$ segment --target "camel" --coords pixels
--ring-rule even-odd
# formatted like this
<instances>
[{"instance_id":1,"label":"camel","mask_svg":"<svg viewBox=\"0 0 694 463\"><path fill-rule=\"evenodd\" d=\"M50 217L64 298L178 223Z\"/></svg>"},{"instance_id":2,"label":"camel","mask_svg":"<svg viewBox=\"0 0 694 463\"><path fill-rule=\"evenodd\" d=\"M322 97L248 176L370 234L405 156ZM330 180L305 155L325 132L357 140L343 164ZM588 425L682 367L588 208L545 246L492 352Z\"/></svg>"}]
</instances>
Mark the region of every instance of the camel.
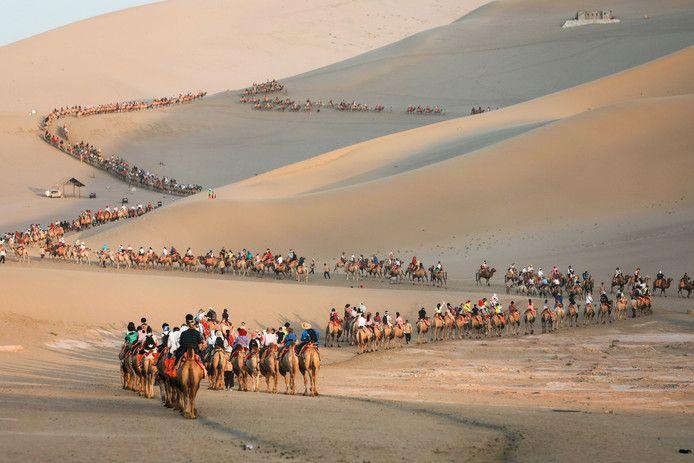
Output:
<instances>
[{"instance_id":1,"label":"camel","mask_svg":"<svg viewBox=\"0 0 694 463\"><path fill-rule=\"evenodd\" d=\"M343 270L346 266L346 261L342 258L337 260L334 266L333 272L335 272L336 273L338 269L342 268Z\"/></svg>"},{"instance_id":2,"label":"camel","mask_svg":"<svg viewBox=\"0 0 694 463\"><path fill-rule=\"evenodd\" d=\"M588 303L585 307L584 310L584 314L583 323L584 325L595 322L595 310L593 304Z\"/></svg>"},{"instance_id":3,"label":"camel","mask_svg":"<svg viewBox=\"0 0 694 463\"><path fill-rule=\"evenodd\" d=\"M414 285L415 281L421 283L423 282L423 281L428 283L429 279L427 272L424 268L418 267L420 268L412 269L408 268L408 272L410 273L411 279Z\"/></svg>"},{"instance_id":4,"label":"camel","mask_svg":"<svg viewBox=\"0 0 694 463\"><path fill-rule=\"evenodd\" d=\"M248 382L248 374L245 363L245 359L248 349L244 347L239 347L231 356L234 374L238 379L238 391L248 391L247 380Z\"/></svg>"},{"instance_id":5,"label":"camel","mask_svg":"<svg viewBox=\"0 0 694 463\"><path fill-rule=\"evenodd\" d=\"M556 318L556 328L558 329L563 327L565 318L566 318L566 313L564 309L562 304L557 304L556 311L555 310Z\"/></svg>"},{"instance_id":6,"label":"camel","mask_svg":"<svg viewBox=\"0 0 694 463\"><path fill-rule=\"evenodd\" d=\"M303 376L304 380L304 395L318 396L317 384L320 367L320 358L318 348L315 344L310 342L311 343L306 344L299 355L299 370Z\"/></svg>"},{"instance_id":7,"label":"camel","mask_svg":"<svg viewBox=\"0 0 694 463\"><path fill-rule=\"evenodd\" d=\"M612 319L611 317L612 303L613 302L609 301L600 304L599 317L599 321L603 324L605 324L606 319L607 320L611 323Z\"/></svg>"},{"instance_id":8,"label":"camel","mask_svg":"<svg viewBox=\"0 0 694 463\"><path fill-rule=\"evenodd\" d=\"M181 361L177 371L177 382L180 390L179 405L184 417L190 419L197 419L197 411L195 407L195 401L201 381L204 376L204 370L195 359L194 347L190 345Z\"/></svg>"},{"instance_id":9,"label":"camel","mask_svg":"<svg viewBox=\"0 0 694 463\"><path fill-rule=\"evenodd\" d=\"M447 287L447 272L444 270L436 270L436 268L432 266L430 269L430 278L433 286L443 287Z\"/></svg>"},{"instance_id":10,"label":"camel","mask_svg":"<svg viewBox=\"0 0 694 463\"><path fill-rule=\"evenodd\" d=\"M515 310L515 311L509 313L508 330L513 335L518 335L520 331L520 325L521 317L519 311Z\"/></svg>"},{"instance_id":11,"label":"camel","mask_svg":"<svg viewBox=\"0 0 694 463\"><path fill-rule=\"evenodd\" d=\"M482 336L482 334L487 334L487 324L485 321L483 316L479 314L474 316L474 313L471 317L470 324L471 329L475 331L475 338L479 340Z\"/></svg>"},{"instance_id":12,"label":"camel","mask_svg":"<svg viewBox=\"0 0 694 463\"><path fill-rule=\"evenodd\" d=\"M651 296L638 296L640 297L631 300L632 314L633 317L639 316L648 315L652 313L651 300Z\"/></svg>"},{"instance_id":13,"label":"camel","mask_svg":"<svg viewBox=\"0 0 694 463\"><path fill-rule=\"evenodd\" d=\"M285 394L289 394L294 395L296 391L295 381L296 375L299 370L299 364L295 349L294 342L289 347L285 348L283 352L280 354L279 365L279 373L283 378L285 382Z\"/></svg>"},{"instance_id":14,"label":"camel","mask_svg":"<svg viewBox=\"0 0 694 463\"><path fill-rule=\"evenodd\" d=\"M28 263L30 262L29 253L25 246L23 245L19 245L14 248L14 251L17 262L24 262Z\"/></svg>"},{"instance_id":15,"label":"camel","mask_svg":"<svg viewBox=\"0 0 694 463\"><path fill-rule=\"evenodd\" d=\"M463 339L465 335L467 329L469 325L469 318L461 313L455 317L455 321L454 325L457 335L457 339Z\"/></svg>"},{"instance_id":16,"label":"camel","mask_svg":"<svg viewBox=\"0 0 694 463\"><path fill-rule=\"evenodd\" d=\"M404 339L404 330L402 326L396 323L393 327L392 331L393 343L396 347L402 347Z\"/></svg>"},{"instance_id":17,"label":"camel","mask_svg":"<svg viewBox=\"0 0 694 463\"><path fill-rule=\"evenodd\" d=\"M627 277L622 274L620 274L613 277L611 282L610 293L612 294L614 290L615 287L618 287L620 292L623 292L624 288L628 281Z\"/></svg>"},{"instance_id":18,"label":"camel","mask_svg":"<svg viewBox=\"0 0 694 463\"><path fill-rule=\"evenodd\" d=\"M435 314L433 322L434 327L433 331L432 340L435 341L444 340L445 324L445 319L439 314Z\"/></svg>"},{"instance_id":19,"label":"camel","mask_svg":"<svg viewBox=\"0 0 694 463\"><path fill-rule=\"evenodd\" d=\"M123 252L120 252L116 253L115 258L116 268L119 269L121 264L124 264L128 269L131 268L132 262L130 257L127 253Z\"/></svg>"},{"instance_id":20,"label":"camel","mask_svg":"<svg viewBox=\"0 0 694 463\"><path fill-rule=\"evenodd\" d=\"M384 271L384 276L389 279L393 279L394 278L396 283L400 283L403 279L403 275L406 273L403 271L402 267L396 266L398 267L387 267Z\"/></svg>"},{"instance_id":21,"label":"camel","mask_svg":"<svg viewBox=\"0 0 694 463\"><path fill-rule=\"evenodd\" d=\"M295 271L297 279L297 282L301 282L303 280L304 282L308 282L309 276L309 270L305 265L301 265L296 267Z\"/></svg>"},{"instance_id":22,"label":"camel","mask_svg":"<svg viewBox=\"0 0 694 463\"><path fill-rule=\"evenodd\" d=\"M551 332L554 330L554 321L556 320L556 316L549 310L547 309L542 311L541 316L541 321L542 333Z\"/></svg>"},{"instance_id":23,"label":"camel","mask_svg":"<svg viewBox=\"0 0 694 463\"><path fill-rule=\"evenodd\" d=\"M360 278L360 271L359 267L357 263L347 263L344 268L346 275L347 282L351 276L354 281L358 281Z\"/></svg>"},{"instance_id":24,"label":"camel","mask_svg":"<svg viewBox=\"0 0 694 463\"><path fill-rule=\"evenodd\" d=\"M330 321L326 327L326 347L331 347L335 346L339 347L339 339L342 333L342 321Z\"/></svg>"},{"instance_id":25,"label":"camel","mask_svg":"<svg viewBox=\"0 0 694 463\"><path fill-rule=\"evenodd\" d=\"M279 363L277 357L278 348L276 344L272 344L266 348L262 355L259 366L260 368L260 372L265 379L266 383L266 392L271 393L277 393L277 388L279 376Z\"/></svg>"},{"instance_id":26,"label":"camel","mask_svg":"<svg viewBox=\"0 0 694 463\"><path fill-rule=\"evenodd\" d=\"M157 363L158 357L158 352L155 350L145 354L142 363L141 371L143 378L143 382L144 396L149 399L154 398L154 386L158 371Z\"/></svg>"},{"instance_id":27,"label":"camel","mask_svg":"<svg viewBox=\"0 0 694 463\"><path fill-rule=\"evenodd\" d=\"M694 290L694 281L689 281L684 278L682 278L679 283L678 288L678 296L683 296L682 292L686 291L687 292L687 296L685 297L689 298Z\"/></svg>"},{"instance_id":28,"label":"camel","mask_svg":"<svg viewBox=\"0 0 694 463\"><path fill-rule=\"evenodd\" d=\"M574 304L570 304L568 308L568 319L569 327L579 326L578 325L578 309L576 305Z\"/></svg>"},{"instance_id":29,"label":"camel","mask_svg":"<svg viewBox=\"0 0 694 463\"><path fill-rule=\"evenodd\" d=\"M260 364L259 353L257 349L253 348L246 357L245 362L245 369L247 373L247 378L251 379L252 392L258 392L260 373Z\"/></svg>"},{"instance_id":30,"label":"camel","mask_svg":"<svg viewBox=\"0 0 694 463\"><path fill-rule=\"evenodd\" d=\"M655 296L655 291L660 289L660 295L666 297L667 297L665 291L670 287L673 280L672 278L666 278L668 279L663 278L665 279L656 279L653 284L653 293Z\"/></svg>"},{"instance_id":31,"label":"camel","mask_svg":"<svg viewBox=\"0 0 694 463\"><path fill-rule=\"evenodd\" d=\"M482 279L486 280L487 286L490 286L489 280L492 278L496 271L496 268L481 268L476 272L475 276L476 284L481 286L482 282Z\"/></svg>"},{"instance_id":32,"label":"camel","mask_svg":"<svg viewBox=\"0 0 694 463\"><path fill-rule=\"evenodd\" d=\"M525 333L527 336L528 332L528 328L530 328L530 335L534 334L534 329L535 315L532 310L528 309L527 309L524 314L524 321Z\"/></svg>"},{"instance_id":33,"label":"camel","mask_svg":"<svg viewBox=\"0 0 694 463\"><path fill-rule=\"evenodd\" d=\"M211 354L209 364L209 389L214 390L222 390L225 388L224 377L224 373L227 369L227 365L229 361L227 353L223 348L216 347Z\"/></svg>"},{"instance_id":34,"label":"camel","mask_svg":"<svg viewBox=\"0 0 694 463\"><path fill-rule=\"evenodd\" d=\"M417 344L421 343L422 338L424 338L424 343L428 342L426 338L426 335L430 327L430 323L428 319L419 319L416 324L417 330Z\"/></svg>"},{"instance_id":35,"label":"camel","mask_svg":"<svg viewBox=\"0 0 694 463\"><path fill-rule=\"evenodd\" d=\"M174 404L173 395L172 378L169 377L166 372L166 364L168 352L168 348L166 348L160 353L157 365L158 381L160 388L160 393L162 404L163 405L168 408L173 408Z\"/></svg>"},{"instance_id":36,"label":"camel","mask_svg":"<svg viewBox=\"0 0 694 463\"><path fill-rule=\"evenodd\" d=\"M615 309L616 313L615 320L623 320L627 318L627 312L629 305L629 301L626 297L622 297L616 301Z\"/></svg>"},{"instance_id":37,"label":"camel","mask_svg":"<svg viewBox=\"0 0 694 463\"><path fill-rule=\"evenodd\" d=\"M490 332L496 332L498 337L501 337L504 329L506 325L506 319L504 314L496 314L496 313L491 316L490 321Z\"/></svg>"}]
</instances>

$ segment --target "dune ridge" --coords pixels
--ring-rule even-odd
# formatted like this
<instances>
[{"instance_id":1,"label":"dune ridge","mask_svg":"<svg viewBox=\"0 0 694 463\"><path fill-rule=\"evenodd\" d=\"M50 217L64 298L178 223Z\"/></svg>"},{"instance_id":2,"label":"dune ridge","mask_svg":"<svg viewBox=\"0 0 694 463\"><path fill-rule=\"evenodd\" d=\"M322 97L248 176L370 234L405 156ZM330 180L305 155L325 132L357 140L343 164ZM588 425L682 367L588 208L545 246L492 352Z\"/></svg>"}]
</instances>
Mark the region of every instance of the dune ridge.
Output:
<instances>
[{"instance_id":1,"label":"dune ridge","mask_svg":"<svg viewBox=\"0 0 694 463\"><path fill-rule=\"evenodd\" d=\"M608 216L612 212L642 214L649 203L684 198L679 207L693 204L692 190L686 173L693 165L690 115L694 112L694 83L686 77L694 75L694 46L680 52L615 75L505 109L473 117L460 118L372 140L276 170L217 190L218 200L211 201L199 196L187 199L135 222L85 236L94 245L106 242L184 243L192 247L251 246L302 247L308 254L332 255L343 249L404 247L417 248L455 236L488 233L499 226L499 219L521 230L542 223L550 228L553 220ZM350 184L344 180L420 155L424 161L434 147L459 142L472 135L533 122L544 124L482 148L401 173L395 168L363 183ZM565 202L566 182L573 182L577 200ZM658 153L660 169L643 168ZM643 185L658 184L659 188L642 195ZM581 189L583 177L599 188ZM556 195L561 199L561 208L547 199ZM459 246L461 238L451 240Z\"/></svg>"}]
</instances>

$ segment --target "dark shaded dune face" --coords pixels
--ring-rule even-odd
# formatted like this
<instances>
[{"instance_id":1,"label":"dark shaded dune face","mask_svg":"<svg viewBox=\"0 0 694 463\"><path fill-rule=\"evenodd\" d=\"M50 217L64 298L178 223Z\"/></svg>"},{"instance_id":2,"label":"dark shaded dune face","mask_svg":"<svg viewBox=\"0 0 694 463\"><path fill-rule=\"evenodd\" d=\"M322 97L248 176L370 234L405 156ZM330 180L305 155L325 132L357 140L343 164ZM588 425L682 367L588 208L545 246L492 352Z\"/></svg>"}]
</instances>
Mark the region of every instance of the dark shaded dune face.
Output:
<instances>
[{"instance_id":1,"label":"dark shaded dune face","mask_svg":"<svg viewBox=\"0 0 694 463\"><path fill-rule=\"evenodd\" d=\"M577 85L638 65L682 48L694 42L694 12L680 1L664 1L656 8L649 2L619 2L613 7L623 21L616 25L561 29L562 22L584 6L579 2L522 1L518 2L494 2L449 25L420 33L383 48L286 80L287 97L301 103L307 98L386 105L387 113L344 113L325 110L320 113L282 113L275 111L258 111L238 102L238 92L228 92L212 96L201 103L155 115L132 115L122 131L122 116L90 121L85 136L149 170L160 171L181 180L215 186L220 186L362 141L450 118L469 114L472 107L504 107ZM440 105L446 110L443 116L415 116L404 114L408 104ZM416 166L442 159L440 153L429 160L417 160Z\"/></svg>"}]
</instances>

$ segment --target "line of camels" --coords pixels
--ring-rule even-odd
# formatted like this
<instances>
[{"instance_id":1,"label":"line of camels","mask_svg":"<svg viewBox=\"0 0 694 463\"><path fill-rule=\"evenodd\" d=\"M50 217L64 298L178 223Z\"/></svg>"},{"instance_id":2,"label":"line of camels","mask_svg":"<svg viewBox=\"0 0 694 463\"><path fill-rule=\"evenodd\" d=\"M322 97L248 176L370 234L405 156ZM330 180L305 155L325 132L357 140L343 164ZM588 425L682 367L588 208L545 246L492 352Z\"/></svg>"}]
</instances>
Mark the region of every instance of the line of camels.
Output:
<instances>
[{"instance_id":1,"label":"line of camels","mask_svg":"<svg viewBox=\"0 0 694 463\"><path fill-rule=\"evenodd\" d=\"M124 345L119 355L123 389L132 390L142 397L152 399L155 395L155 384L159 386L161 401L164 406L180 412L185 418L194 419L198 417L195 401L203 379L207 377L209 390L222 390L226 388L224 374L231 369L237 378L238 392L258 392L261 377L265 379L267 393L277 393L279 377L283 378L285 385L285 394L296 395L296 375L302 375L304 382L304 396L318 396L318 377L320 370L320 354L316 343L307 343L298 354L293 343L287 348L280 348L274 343L263 350L241 347L233 351L231 355L224 348L216 347L209 353L204 363L190 345L176 366L173 358L168 358L168 347L160 352L156 349L138 354L138 346L129 349Z\"/></svg>"},{"instance_id":2,"label":"line of camels","mask_svg":"<svg viewBox=\"0 0 694 463\"><path fill-rule=\"evenodd\" d=\"M432 317L418 319L416 323L416 343L457 339L465 339L495 336L500 337L505 333L511 336L519 336L522 323L525 335L535 334L535 324L538 318L534 309L517 310L504 313L476 313L464 311L461 304ZM357 346L359 353L404 346L405 342L404 325L377 323L368 327L358 327L356 317L345 316L343 320L329 322L326 328L326 347L339 347L340 342L347 343L351 346ZM601 302L597 308L591 304L586 305L582 313L582 325L604 324L627 319L629 310L634 318L652 314L652 302L650 296L628 298L624 296L616 301L609 301ZM580 308L578 304L570 304L568 308L564 308L563 304L557 304L555 310L543 310L539 316L542 333L548 333L566 327L580 327L579 318Z\"/></svg>"}]
</instances>

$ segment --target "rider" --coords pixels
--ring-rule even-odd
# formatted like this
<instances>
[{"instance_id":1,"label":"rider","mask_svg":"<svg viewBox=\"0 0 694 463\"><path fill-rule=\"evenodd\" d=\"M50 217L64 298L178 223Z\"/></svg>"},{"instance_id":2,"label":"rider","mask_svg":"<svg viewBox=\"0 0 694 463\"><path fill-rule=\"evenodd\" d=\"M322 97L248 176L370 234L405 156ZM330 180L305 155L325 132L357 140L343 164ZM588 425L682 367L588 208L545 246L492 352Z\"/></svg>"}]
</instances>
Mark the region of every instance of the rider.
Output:
<instances>
[{"instance_id":1,"label":"rider","mask_svg":"<svg viewBox=\"0 0 694 463\"><path fill-rule=\"evenodd\" d=\"M204 341L201 333L196 328L195 321L193 315L187 314L185 318L188 329L182 332L178 341L179 343L179 347L175 354L177 363L186 351L189 346L192 346L195 353L199 354L200 345Z\"/></svg>"},{"instance_id":2,"label":"rider","mask_svg":"<svg viewBox=\"0 0 694 463\"><path fill-rule=\"evenodd\" d=\"M472 304L470 300L467 300L464 304L462 308L462 311L465 313L470 313L472 309Z\"/></svg>"},{"instance_id":3,"label":"rider","mask_svg":"<svg viewBox=\"0 0 694 463\"><path fill-rule=\"evenodd\" d=\"M418 312L418 318L420 320L424 320L427 318L426 313L426 311L424 307L422 307Z\"/></svg>"},{"instance_id":4,"label":"rider","mask_svg":"<svg viewBox=\"0 0 694 463\"><path fill-rule=\"evenodd\" d=\"M392 318L388 311L389 310L385 310L383 317L383 323L389 326L392 326Z\"/></svg>"},{"instance_id":5,"label":"rider","mask_svg":"<svg viewBox=\"0 0 694 463\"><path fill-rule=\"evenodd\" d=\"M527 311L528 310L530 310L534 317L535 315L536 317L536 310L533 304L531 299L528 299Z\"/></svg>"},{"instance_id":6,"label":"rider","mask_svg":"<svg viewBox=\"0 0 694 463\"><path fill-rule=\"evenodd\" d=\"M583 280L586 281L590 279L590 272L589 274L588 270L585 270L582 275Z\"/></svg>"},{"instance_id":7,"label":"rider","mask_svg":"<svg viewBox=\"0 0 694 463\"><path fill-rule=\"evenodd\" d=\"M622 275L622 272L620 268L618 267L615 269L614 278L617 278Z\"/></svg>"},{"instance_id":8,"label":"rider","mask_svg":"<svg viewBox=\"0 0 694 463\"><path fill-rule=\"evenodd\" d=\"M335 307L334 309L333 307L330 312L329 318L330 322L340 323L339 315L336 311Z\"/></svg>"},{"instance_id":9,"label":"rider","mask_svg":"<svg viewBox=\"0 0 694 463\"><path fill-rule=\"evenodd\" d=\"M569 264L567 271L567 275L573 277L575 273L575 272L572 266L570 265Z\"/></svg>"},{"instance_id":10,"label":"rider","mask_svg":"<svg viewBox=\"0 0 694 463\"><path fill-rule=\"evenodd\" d=\"M509 306L509 313L519 312L516 306L514 301L511 301L510 305Z\"/></svg>"},{"instance_id":11,"label":"rider","mask_svg":"<svg viewBox=\"0 0 694 463\"><path fill-rule=\"evenodd\" d=\"M300 338L301 342L297 348L297 352L300 353L304 346L310 342L311 342L318 346L319 340L319 335L317 331L312 328L311 324L307 322L302 322L301 326L303 330Z\"/></svg>"},{"instance_id":12,"label":"rider","mask_svg":"<svg viewBox=\"0 0 694 463\"><path fill-rule=\"evenodd\" d=\"M665 279L664 278L664 274L662 270L663 269L659 270L656 276L656 281Z\"/></svg>"},{"instance_id":13,"label":"rider","mask_svg":"<svg viewBox=\"0 0 694 463\"><path fill-rule=\"evenodd\" d=\"M481 264L480 265L480 270L486 270L488 268L488 264L486 260L483 260Z\"/></svg>"},{"instance_id":14,"label":"rider","mask_svg":"<svg viewBox=\"0 0 694 463\"><path fill-rule=\"evenodd\" d=\"M134 344L137 340L138 336L134 322L129 322L127 328L127 332L124 338L125 340L126 345L130 345Z\"/></svg>"}]
</instances>

